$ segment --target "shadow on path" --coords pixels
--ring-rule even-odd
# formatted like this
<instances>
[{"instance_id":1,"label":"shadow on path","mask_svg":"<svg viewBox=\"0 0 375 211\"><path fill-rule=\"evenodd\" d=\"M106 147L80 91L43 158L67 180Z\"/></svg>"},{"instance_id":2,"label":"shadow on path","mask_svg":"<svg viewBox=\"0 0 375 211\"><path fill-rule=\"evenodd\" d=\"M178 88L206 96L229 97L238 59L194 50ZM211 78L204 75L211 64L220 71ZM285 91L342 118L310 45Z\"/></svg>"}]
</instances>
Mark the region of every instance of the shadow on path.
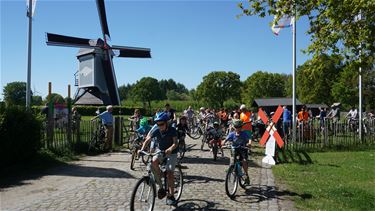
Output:
<instances>
[{"instance_id":1,"label":"shadow on path","mask_svg":"<svg viewBox=\"0 0 375 211\"><path fill-rule=\"evenodd\" d=\"M244 194L238 194L237 193L236 198L232 199L240 203L258 203L262 201L268 201L274 199L281 200L285 200L285 195L286 197L291 196L297 196L303 200L311 199L313 197L312 195L307 193L299 194L295 192L292 192L288 190L276 190L275 187L267 186L262 186L258 187L251 187L247 189L246 190Z\"/></svg>"},{"instance_id":2,"label":"shadow on path","mask_svg":"<svg viewBox=\"0 0 375 211\"><path fill-rule=\"evenodd\" d=\"M54 168L48 170L41 173L20 176L9 178L2 179L0 182L0 187L1 189L15 186L19 186L29 184L31 183L25 181L29 180L34 180L42 178L44 176L54 175L61 176L85 177L111 178L134 178L132 175L124 171L118 169L112 168L93 167L87 166L83 166L76 164L62 164L61 166Z\"/></svg>"},{"instance_id":3,"label":"shadow on path","mask_svg":"<svg viewBox=\"0 0 375 211\"><path fill-rule=\"evenodd\" d=\"M179 201L178 206L174 209L173 209L174 211L191 210L214 210L212 209L217 210L223 211L225 209L214 209L218 203L213 202L205 200L195 199L186 199L188 200L183 200Z\"/></svg>"},{"instance_id":4,"label":"shadow on path","mask_svg":"<svg viewBox=\"0 0 375 211\"><path fill-rule=\"evenodd\" d=\"M185 184L194 183L200 183L217 182L223 182L226 180L222 179L218 179L210 177L195 175L187 175L185 176L184 177L184 182Z\"/></svg>"}]
</instances>

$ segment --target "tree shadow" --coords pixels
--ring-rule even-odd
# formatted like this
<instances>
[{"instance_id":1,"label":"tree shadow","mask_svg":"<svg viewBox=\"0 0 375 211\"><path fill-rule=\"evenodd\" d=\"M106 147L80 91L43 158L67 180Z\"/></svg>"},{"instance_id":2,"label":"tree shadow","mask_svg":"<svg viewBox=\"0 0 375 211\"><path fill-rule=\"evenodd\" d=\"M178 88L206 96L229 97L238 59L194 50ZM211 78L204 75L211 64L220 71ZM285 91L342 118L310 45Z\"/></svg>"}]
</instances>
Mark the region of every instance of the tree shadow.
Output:
<instances>
[{"instance_id":1,"label":"tree shadow","mask_svg":"<svg viewBox=\"0 0 375 211\"><path fill-rule=\"evenodd\" d=\"M226 180L222 179L218 179L204 176L196 175L185 175L184 178L184 182L185 184L194 183L200 183L217 182L223 182Z\"/></svg>"},{"instance_id":2,"label":"tree shadow","mask_svg":"<svg viewBox=\"0 0 375 211\"><path fill-rule=\"evenodd\" d=\"M215 206L219 203L217 203L210 201L198 199L188 199L184 200L180 200L177 207L174 208L173 211L192 210L217 210L222 211L225 209L216 209Z\"/></svg>"},{"instance_id":3,"label":"tree shadow","mask_svg":"<svg viewBox=\"0 0 375 211\"><path fill-rule=\"evenodd\" d=\"M197 156L192 156L194 157L188 156L190 157L184 157L184 160L183 158L182 163L191 164L204 164L221 165L228 165L229 163L229 158L225 157L224 158L218 157L218 159L216 161L212 158L204 158Z\"/></svg>"},{"instance_id":4,"label":"tree shadow","mask_svg":"<svg viewBox=\"0 0 375 211\"><path fill-rule=\"evenodd\" d=\"M277 156L276 160L277 158L278 163L296 163L304 165L312 164L314 163L309 155L306 151L302 150L295 151L282 149L283 150L278 150Z\"/></svg>"},{"instance_id":5,"label":"tree shadow","mask_svg":"<svg viewBox=\"0 0 375 211\"><path fill-rule=\"evenodd\" d=\"M87 177L108 178L134 178L134 176L124 171L118 169L112 168L93 167L87 166L83 166L76 164L63 164L59 166L39 173L28 174L26 175L17 175L19 176L5 178L0 181L0 189L7 188L17 186L25 185L30 183L24 181L31 180L36 180L46 176L54 175L59 176Z\"/></svg>"},{"instance_id":6,"label":"tree shadow","mask_svg":"<svg viewBox=\"0 0 375 211\"><path fill-rule=\"evenodd\" d=\"M237 194L235 198L232 199L240 203L258 203L262 201L268 201L274 199L280 200L284 200L286 196L287 197L296 196L303 200L307 200L313 198L312 194L307 193L303 193L301 194L287 190L278 190L274 187L272 186L268 186L262 185L264 186L255 187L251 187L247 189L246 189L244 194Z\"/></svg>"}]
</instances>

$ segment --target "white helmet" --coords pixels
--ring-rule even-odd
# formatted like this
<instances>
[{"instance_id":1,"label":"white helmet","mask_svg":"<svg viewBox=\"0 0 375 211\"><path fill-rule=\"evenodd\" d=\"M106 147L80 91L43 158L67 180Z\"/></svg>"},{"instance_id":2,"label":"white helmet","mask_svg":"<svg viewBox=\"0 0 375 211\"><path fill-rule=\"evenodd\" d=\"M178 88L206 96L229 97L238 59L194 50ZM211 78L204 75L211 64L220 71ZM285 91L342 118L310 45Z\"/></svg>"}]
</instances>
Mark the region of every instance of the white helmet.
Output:
<instances>
[{"instance_id":1,"label":"white helmet","mask_svg":"<svg viewBox=\"0 0 375 211\"><path fill-rule=\"evenodd\" d=\"M206 109L203 107L200 108L201 111Z\"/></svg>"},{"instance_id":2,"label":"white helmet","mask_svg":"<svg viewBox=\"0 0 375 211\"><path fill-rule=\"evenodd\" d=\"M245 109L246 109L246 105L244 104L243 104L240 106L240 110Z\"/></svg>"}]
</instances>

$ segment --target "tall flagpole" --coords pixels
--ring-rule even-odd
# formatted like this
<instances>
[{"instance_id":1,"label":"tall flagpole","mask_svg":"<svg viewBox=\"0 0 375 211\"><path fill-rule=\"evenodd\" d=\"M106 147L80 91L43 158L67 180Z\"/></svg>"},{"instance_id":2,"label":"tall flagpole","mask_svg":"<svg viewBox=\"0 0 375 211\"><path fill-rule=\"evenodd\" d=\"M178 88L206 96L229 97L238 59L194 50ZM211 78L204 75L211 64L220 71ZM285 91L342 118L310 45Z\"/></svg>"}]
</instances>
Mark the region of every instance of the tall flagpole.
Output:
<instances>
[{"instance_id":1,"label":"tall flagpole","mask_svg":"<svg viewBox=\"0 0 375 211\"><path fill-rule=\"evenodd\" d=\"M292 93L292 116L292 122L293 126L292 135L292 140L294 144L296 140L296 11L294 7L294 15L292 19L293 23L293 31L292 29L293 37L293 71L292 78L293 76Z\"/></svg>"},{"instance_id":2,"label":"tall flagpole","mask_svg":"<svg viewBox=\"0 0 375 211\"><path fill-rule=\"evenodd\" d=\"M26 95L26 108L29 109L30 109L31 99L31 52L32 34L32 0L29 0L29 6L28 10L29 24L28 43L28 61L27 76Z\"/></svg>"},{"instance_id":3,"label":"tall flagpole","mask_svg":"<svg viewBox=\"0 0 375 211\"><path fill-rule=\"evenodd\" d=\"M359 76L358 81L359 79L359 87L358 85L359 91L359 124L359 140L362 141L362 73L361 62L362 46L362 42L360 42L361 44L360 43L359 60L360 65L359 70ZM360 20L362 19L361 15L361 11L360 10L359 19Z\"/></svg>"}]
</instances>

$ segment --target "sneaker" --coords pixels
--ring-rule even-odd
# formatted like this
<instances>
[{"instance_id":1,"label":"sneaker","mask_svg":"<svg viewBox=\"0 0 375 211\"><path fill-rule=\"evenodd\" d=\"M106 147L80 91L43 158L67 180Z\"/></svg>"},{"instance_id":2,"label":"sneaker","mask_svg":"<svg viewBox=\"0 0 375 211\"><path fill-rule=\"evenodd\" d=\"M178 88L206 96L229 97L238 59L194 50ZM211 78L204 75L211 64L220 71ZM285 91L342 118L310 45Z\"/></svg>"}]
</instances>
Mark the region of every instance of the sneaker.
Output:
<instances>
[{"instance_id":1,"label":"sneaker","mask_svg":"<svg viewBox=\"0 0 375 211\"><path fill-rule=\"evenodd\" d=\"M245 184L249 185L250 183L250 181L249 176L246 176L245 180Z\"/></svg>"},{"instance_id":2,"label":"sneaker","mask_svg":"<svg viewBox=\"0 0 375 211\"><path fill-rule=\"evenodd\" d=\"M167 199L166 204L171 206L175 206L177 203L176 198L175 200L174 196L168 196Z\"/></svg>"},{"instance_id":3,"label":"sneaker","mask_svg":"<svg viewBox=\"0 0 375 211\"><path fill-rule=\"evenodd\" d=\"M166 195L166 191L162 188L161 187L158 191L158 198L161 199L165 197Z\"/></svg>"}]
</instances>

